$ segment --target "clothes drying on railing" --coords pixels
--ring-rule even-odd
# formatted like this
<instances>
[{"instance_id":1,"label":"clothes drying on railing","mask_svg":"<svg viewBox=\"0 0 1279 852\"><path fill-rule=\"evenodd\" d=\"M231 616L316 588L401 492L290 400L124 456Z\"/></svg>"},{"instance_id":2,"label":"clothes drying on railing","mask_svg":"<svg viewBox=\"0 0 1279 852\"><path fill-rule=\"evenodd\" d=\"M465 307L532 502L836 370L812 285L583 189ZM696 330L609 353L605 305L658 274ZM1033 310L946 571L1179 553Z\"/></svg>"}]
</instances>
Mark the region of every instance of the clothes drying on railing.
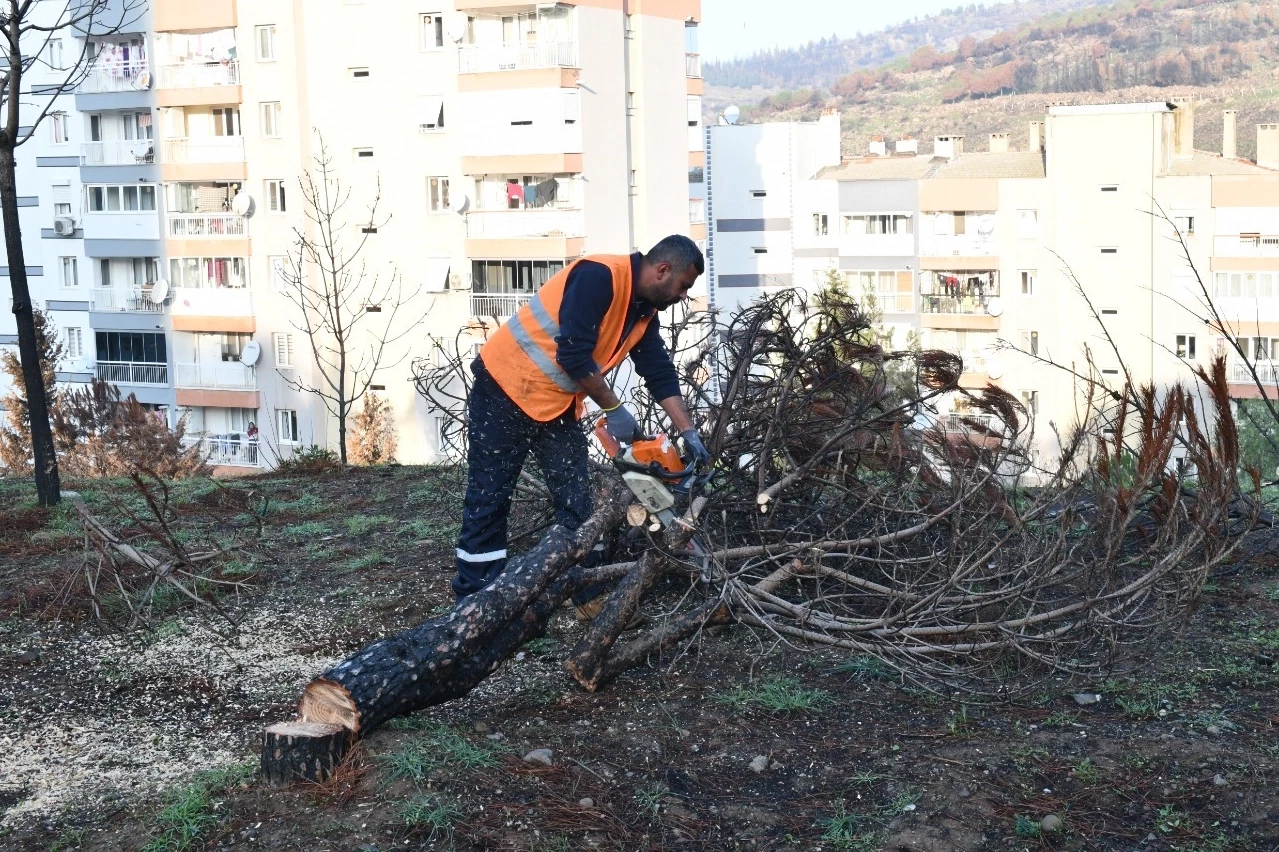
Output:
<instances>
[{"instance_id":1,"label":"clothes drying on railing","mask_svg":"<svg viewBox=\"0 0 1279 852\"><path fill-rule=\"evenodd\" d=\"M553 177L537 184L535 188L535 206L540 207L550 205L556 201L558 188L558 181Z\"/></svg>"},{"instance_id":2,"label":"clothes drying on railing","mask_svg":"<svg viewBox=\"0 0 1279 852\"><path fill-rule=\"evenodd\" d=\"M524 191L522 186L518 182L508 181L506 189L508 202L513 201L518 204L522 204L524 200Z\"/></svg>"}]
</instances>

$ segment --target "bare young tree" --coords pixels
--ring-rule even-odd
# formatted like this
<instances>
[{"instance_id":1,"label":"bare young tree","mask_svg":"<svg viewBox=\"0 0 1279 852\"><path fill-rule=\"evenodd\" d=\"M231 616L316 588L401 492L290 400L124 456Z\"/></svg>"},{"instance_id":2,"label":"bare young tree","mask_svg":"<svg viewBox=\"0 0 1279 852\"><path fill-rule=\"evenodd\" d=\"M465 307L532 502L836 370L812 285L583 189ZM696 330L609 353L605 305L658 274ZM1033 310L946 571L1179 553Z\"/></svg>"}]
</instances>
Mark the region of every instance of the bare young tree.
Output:
<instances>
[{"instance_id":1,"label":"bare young tree","mask_svg":"<svg viewBox=\"0 0 1279 852\"><path fill-rule=\"evenodd\" d=\"M348 423L357 402L368 392L378 371L392 368L405 359L409 353L394 354L394 345L420 324L430 307L416 311L417 292L405 292L401 276L393 268L387 275L372 271L364 253L372 236L391 219L380 211L381 193L379 180L367 207L352 207L351 189L340 180L331 155L317 131L318 154L313 159L314 167L299 178L305 222L294 229L294 243L283 273L287 295L299 311L293 326L307 334L317 375L312 381L284 376L287 386L320 397L329 413L337 419L340 461L346 464Z\"/></svg>"},{"instance_id":2,"label":"bare young tree","mask_svg":"<svg viewBox=\"0 0 1279 852\"><path fill-rule=\"evenodd\" d=\"M17 205L16 148L28 142L47 116L53 112L59 96L71 94L90 72L97 57L89 53L90 38L122 31L137 18L142 0L65 0L61 2L37 2L33 0L0 0L0 49L4 53L0 79L0 106L4 115L0 127L0 213L2 217L23 380L25 384L38 502L47 507L60 501L60 482L28 281ZM78 53L67 53L61 47L70 37L85 38ZM31 73L42 80L37 84L27 79Z\"/></svg>"}]
</instances>

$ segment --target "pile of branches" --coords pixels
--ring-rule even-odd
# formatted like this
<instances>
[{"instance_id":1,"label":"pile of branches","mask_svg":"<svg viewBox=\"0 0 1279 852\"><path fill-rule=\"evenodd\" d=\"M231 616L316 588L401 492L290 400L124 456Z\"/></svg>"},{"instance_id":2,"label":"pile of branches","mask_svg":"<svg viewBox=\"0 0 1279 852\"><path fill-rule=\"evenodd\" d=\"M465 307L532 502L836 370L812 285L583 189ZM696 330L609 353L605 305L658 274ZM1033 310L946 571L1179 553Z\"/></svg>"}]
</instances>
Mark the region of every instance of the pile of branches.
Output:
<instances>
[{"instance_id":1,"label":"pile of branches","mask_svg":"<svg viewBox=\"0 0 1279 852\"><path fill-rule=\"evenodd\" d=\"M1104 387L1101 376L1078 378L1084 420L1059 436L1051 463L1038 461L1030 419L1020 402L993 385L973 392L958 387L963 362L950 352L887 351L857 302L830 292L810 305L795 293L760 300L723 326L705 313L679 318L668 331L703 435L716 463L716 476L689 506L689 518L712 551L710 572L646 527L618 537L613 563L583 576L630 577L649 553L652 565L633 610L647 597L666 613L636 648L667 647L699 630L710 616L741 623L781 642L828 645L879 658L926 687L995 697L1034 687L1033 674L1101 678L1114 664L1178 627L1210 572L1232 553L1230 507L1237 488L1238 449L1222 364L1198 373L1199 388ZM464 452L465 365L437 356L418 375L419 389L448 414L455 447ZM596 687L611 647L579 647L579 680ZM632 400L656 428L656 405L638 388ZM525 493L538 499L540 490L532 480ZM637 583L623 581L617 599Z\"/></svg>"}]
</instances>

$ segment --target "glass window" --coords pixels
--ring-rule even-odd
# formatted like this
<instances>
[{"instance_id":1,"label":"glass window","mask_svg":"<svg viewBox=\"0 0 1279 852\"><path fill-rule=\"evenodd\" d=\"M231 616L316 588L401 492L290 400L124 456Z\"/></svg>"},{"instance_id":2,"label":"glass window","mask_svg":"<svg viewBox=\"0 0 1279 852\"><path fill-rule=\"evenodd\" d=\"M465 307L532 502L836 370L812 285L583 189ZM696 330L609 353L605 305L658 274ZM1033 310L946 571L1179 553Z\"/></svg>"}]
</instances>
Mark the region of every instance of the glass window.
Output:
<instances>
[{"instance_id":1,"label":"glass window","mask_svg":"<svg viewBox=\"0 0 1279 852\"><path fill-rule=\"evenodd\" d=\"M280 102L262 102L260 106L261 136L268 138L279 138L279 124Z\"/></svg>"},{"instance_id":2,"label":"glass window","mask_svg":"<svg viewBox=\"0 0 1279 852\"><path fill-rule=\"evenodd\" d=\"M107 204L106 207L107 212L121 212L121 187L117 186L107 186L106 191Z\"/></svg>"},{"instance_id":3,"label":"glass window","mask_svg":"<svg viewBox=\"0 0 1279 852\"><path fill-rule=\"evenodd\" d=\"M74 287L78 286L78 278L77 257L62 257L60 260L60 282L62 287Z\"/></svg>"},{"instance_id":4,"label":"glass window","mask_svg":"<svg viewBox=\"0 0 1279 852\"><path fill-rule=\"evenodd\" d=\"M294 444L298 442L298 431L297 414L295 410L286 410L282 409L277 411L278 427L278 437L280 442Z\"/></svg>"},{"instance_id":5,"label":"glass window","mask_svg":"<svg viewBox=\"0 0 1279 852\"><path fill-rule=\"evenodd\" d=\"M432 212L445 212L449 210L449 179L445 177L430 177L428 181L428 209Z\"/></svg>"},{"instance_id":6,"label":"glass window","mask_svg":"<svg viewBox=\"0 0 1279 852\"><path fill-rule=\"evenodd\" d=\"M126 211L137 211L139 208L138 195L138 186L127 185L122 187L123 193L123 209Z\"/></svg>"},{"instance_id":7,"label":"glass window","mask_svg":"<svg viewBox=\"0 0 1279 852\"><path fill-rule=\"evenodd\" d=\"M262 61L274 61L276 57L275 47L276 27L272 25L264 25L255 27L255 40L257 52L257 60Z\"/></svg>"},{"instance_id":8,"label":"glass window","mask_svg":"<svg viewBox=\"0 0 1279 852\"><path fill-rule=\"evenodd\" d=\"M421 50L436 50L444 47L444 31L443 16L437 13L421 14L420 18Z\"/></svg>"}]
</instances>

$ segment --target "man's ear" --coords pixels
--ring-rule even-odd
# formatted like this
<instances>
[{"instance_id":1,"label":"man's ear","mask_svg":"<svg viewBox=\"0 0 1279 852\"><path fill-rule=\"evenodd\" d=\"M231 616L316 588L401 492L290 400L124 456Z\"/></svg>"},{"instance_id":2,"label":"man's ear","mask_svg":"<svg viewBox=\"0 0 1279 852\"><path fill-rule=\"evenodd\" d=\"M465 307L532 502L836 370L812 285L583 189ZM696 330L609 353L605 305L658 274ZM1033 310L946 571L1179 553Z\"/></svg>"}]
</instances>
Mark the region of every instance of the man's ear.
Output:
<instances>
[{"instance_id":1,"label":"man's ear","mask_svg":"<svg viewBox=\"0 0 1279 852\"><path fill-rule=\"evenodd\" d=\"M662 261L657 263L654 268L659 280L669 275L672 269L672 264L666 261Z\"/></svg>"}]
</instances>

